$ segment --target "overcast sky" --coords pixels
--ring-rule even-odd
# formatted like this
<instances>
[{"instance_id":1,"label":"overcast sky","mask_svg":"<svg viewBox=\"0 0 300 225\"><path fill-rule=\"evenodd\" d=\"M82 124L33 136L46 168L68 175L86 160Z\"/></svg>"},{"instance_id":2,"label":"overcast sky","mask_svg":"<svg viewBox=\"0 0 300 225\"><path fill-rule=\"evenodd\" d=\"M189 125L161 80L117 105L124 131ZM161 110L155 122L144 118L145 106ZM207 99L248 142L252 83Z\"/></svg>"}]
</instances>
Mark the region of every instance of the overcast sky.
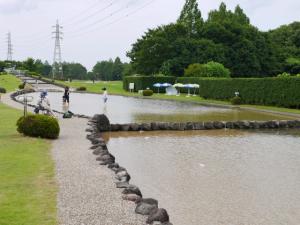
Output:
<instances>
[{"instance_id":1,"label":"overcast sky","mask_svg":"<svg viewBox=\"0 0 300 225\"><path fill-rule=\"evenodd\" d=\"M54 41L51 37L52 27L58 19L63 28L62 54L63 60L70 62L80 62L89 69L98 61L120 56L123 61L130 61L126 56L126 51L130 50L132 44L149 28L153 28L159 25L166 24L176 21L178 17L185 0L64 0L0 0L0 24L1 36L0 41L0 60L6 59L6 33L10 30L12 37L12 42L14 51L13 59L18 60L22 60L31 57L47 60L52 63L53 59ZM251 22L261 30L267 30L277 28L278 26L296 21L300 21L300 0L225 0L227 7L232 10L239 3L251 20ZM211 10L217 8L222 1L216 0L199 0L199 6L204 18L207 18L207 13Z\"/></svg>"}]
</instances>

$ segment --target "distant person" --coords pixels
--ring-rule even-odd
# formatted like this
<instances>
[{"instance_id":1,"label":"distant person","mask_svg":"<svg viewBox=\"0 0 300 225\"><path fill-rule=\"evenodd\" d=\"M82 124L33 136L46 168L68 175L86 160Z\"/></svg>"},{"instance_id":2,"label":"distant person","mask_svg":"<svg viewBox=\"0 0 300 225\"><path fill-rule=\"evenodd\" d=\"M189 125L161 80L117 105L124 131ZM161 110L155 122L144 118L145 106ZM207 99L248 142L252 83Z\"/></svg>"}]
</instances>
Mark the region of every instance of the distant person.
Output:
<instances>
[{"instance_id":1,"label":"distant person","mask_svg":"<svg viewBox=\"0 0 300 225\"><path fill-rule=\"evenodd\" d=\"M63 98L63 102L66 103L70 104L69 103L69 98L70 92L69 91L69 87L65 87Z\"/></svg>"},{"instance_id":2,"label":"distant person","mask_svg":"<svg viewBox=\"0 0 300 225\"><path fill-rule=\"evenodd\" d=\"M47 91L42 91L41 96L40 94L40 98L38 102L38 106L35 110L35 113L39 114L39 110L46 111L47 114L52 116L55 117L55 115L53 111L51 110L50 106L50 102L48 98L47 97L48 94Z\"/></svg>"},{"instance_id":3,"label":"distant person","mask_svg":"<svg viewBox=\"0 0 300 225\"><path fill-rule=\"evenodd\" d=\"M103 97L104 103L106 103L108 99L108 93L106 88L101 89L103 90Z\"/></svg>"}]
</instances>

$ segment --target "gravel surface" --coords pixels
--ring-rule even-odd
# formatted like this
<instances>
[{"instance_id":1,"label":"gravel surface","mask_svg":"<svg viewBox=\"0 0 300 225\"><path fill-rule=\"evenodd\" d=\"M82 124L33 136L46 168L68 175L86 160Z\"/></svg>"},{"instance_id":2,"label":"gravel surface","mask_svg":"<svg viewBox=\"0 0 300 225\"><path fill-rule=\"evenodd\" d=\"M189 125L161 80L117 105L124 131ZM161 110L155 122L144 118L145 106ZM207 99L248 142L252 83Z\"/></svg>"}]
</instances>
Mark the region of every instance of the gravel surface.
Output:
<instances>
[{"instance_id":1,"label":"gravel surface","mask_svg":"<svg viewBox=\"0 0 300 225\"><path fill-rule=\"evenodd\" d=\"M56 178L58 185L57 207L58 211L58 219L60 225L140 225L145 224L146 219L145 217L134 213L135 204L131 202L123 201L120 189L116 189L114 182L114 173L106 167L98 165L96 158L88 148L92 145L86 138L87 119L72 118L72 119L59 119L61 130L60 139L53 141L52 153L56 168ZM2 95L1 102L18 109L23 109L23 105L11 100L9 94ZM33 111L29 107L28 111Z\"/></svg>"},{"instance_id":2,"label":"gravel surface","mask_svg":"<svg viewBox=\"0 0 300 225\"><path fill-rule=\"evenodd\" d=\"M89 149L90 143L85 137L86 135L85 129L87 126L87 119L82 119L75 118L60 121L61 131L60 138L53 143L53 157L56 163L56 175L59 187L58 200L58 212L60 225L134 225L145 224L145 217L138 215L134 213L135 205L134 203L123 201L121 198L121 190L115 188L114 179L114 174L106 167L98 165L95 159L96 158Z\"/></svg>"}]
</instances>

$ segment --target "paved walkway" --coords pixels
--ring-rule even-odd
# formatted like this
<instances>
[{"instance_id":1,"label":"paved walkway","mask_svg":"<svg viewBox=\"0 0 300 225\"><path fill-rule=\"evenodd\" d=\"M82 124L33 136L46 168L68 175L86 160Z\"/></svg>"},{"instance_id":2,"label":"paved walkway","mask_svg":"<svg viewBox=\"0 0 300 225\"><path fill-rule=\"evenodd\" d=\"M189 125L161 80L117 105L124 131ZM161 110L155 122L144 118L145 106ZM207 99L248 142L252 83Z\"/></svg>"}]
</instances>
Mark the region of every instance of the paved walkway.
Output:
<instances>
[{"instance_id":1,"label":"paved walkway","mask_svg":"<svg viewBox=\"0 0 300 225\"><path fill-rule=\"evenodd\" d=\"M53 141L52 155L56 166L56 178L58 185L58 194L57 198L58 206L58 219L60 225L140 225L145 224L145 217L135 214L134 211L135 204L121 199L121 190L115 189L114 178L114 174L108 168L98 165L96 158L89 149L91 143L85 138L87 133L85 131L87 125L87 119L71 118L73 119L59 119L61 130L60 139ZM8 94L1 97L3 103L22 110L22 105L11 100Z\"/></svg>"}]
</instances>

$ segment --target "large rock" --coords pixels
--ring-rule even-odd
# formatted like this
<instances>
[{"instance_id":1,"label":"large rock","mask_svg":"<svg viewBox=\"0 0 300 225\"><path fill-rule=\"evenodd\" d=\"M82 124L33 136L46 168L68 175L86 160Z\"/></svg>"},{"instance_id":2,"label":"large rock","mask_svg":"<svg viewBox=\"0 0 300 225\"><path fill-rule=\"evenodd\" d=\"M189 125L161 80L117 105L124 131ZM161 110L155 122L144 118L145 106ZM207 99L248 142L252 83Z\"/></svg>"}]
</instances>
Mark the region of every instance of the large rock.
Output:
<instances>
[{"instance_id":1,"label":"large rock","mask_svg":"<svg viewBox=\"0 0 300 225\"><path fill-rule=\"evenodd\" d=\"M144 124L141 124L141 130L146 131L151 131L151 124L146 123L142 123Z\"/></svg>"},{"instance_id":2,"label":"large rock","mask_svg":"<svg viewBox=\"0 0 300 225\"><path fill-rule=\"evenodd\" d=\"M160 223L165 223L169 222L169 216L166 210L161 208L160 209L154 210L151 212L146 222L147 224L151 224L155 221L162 222Z\"/></svg>"},{"instance_id":3,"label":"large rock","mask_svg":"<svg viewBox=\"0 0 300 225\"><path fill-rule=\"evenodd\" d=\"M135 203L140 201L141 199L141 197L137 195L133 194L129 194L127 195L123 195L122 198L123 200L135 202Z\"/></svg>"},{"instance_id":4,"label":"large rock","mask_svg":"<svg viewBox=\"0 0 300 225\"><path fill-rule=\"evenodd\" d=\"M100 115L98 114L94 116L92 120L95 121L96 121L97 127L100 132L103 132L110 131L110 122L106 115L102 114Z\"/></svg>"},{"instance_id":5,"label":"large rock","mask_svg":"<svg viewBox=\"0 0 300 225\"><path fill-rule=\"evenodd\" d=\"M215 129L221 129L225 128L225 124L224 123L219 121L215 121L214 123L213 121L213 125Z\"/></svg>"},{"instance_id":6,"label":"large rock","mask_svg":"<svg viewBox=\"0 0 300 225\"><path fill-rule=\"evenodd\" d=\"M110 125L111 131L120 131L121 129L121 125L119 124L112 124Z\"/></svg>"},{"instance_id":7,"label":"large rock","mask_svg":"<svg viewBox=\"0 0 300 225\"><path fill-rule=\"evenodd\" d=\"M157 211L158 207L158 205L156 200L154 201L144 201L147 199L142 199L137 205L135 211L137 214L146 215L150 215L153 211ZM153 199L149 199L147 200L151 200Z\"/></svg>"},{"instance_id":8,"label":"large rock","mask_svg":"<svg viewBox=\"0 0 300 225\"><path fill-rule=\"evenodd\" d=\"M141 198L142 196L142 194L140 190L137 186L133 185L130 185L129 187L123 190L122 194L135 194L140 196Z\"/></svg>"}]
</instances>

